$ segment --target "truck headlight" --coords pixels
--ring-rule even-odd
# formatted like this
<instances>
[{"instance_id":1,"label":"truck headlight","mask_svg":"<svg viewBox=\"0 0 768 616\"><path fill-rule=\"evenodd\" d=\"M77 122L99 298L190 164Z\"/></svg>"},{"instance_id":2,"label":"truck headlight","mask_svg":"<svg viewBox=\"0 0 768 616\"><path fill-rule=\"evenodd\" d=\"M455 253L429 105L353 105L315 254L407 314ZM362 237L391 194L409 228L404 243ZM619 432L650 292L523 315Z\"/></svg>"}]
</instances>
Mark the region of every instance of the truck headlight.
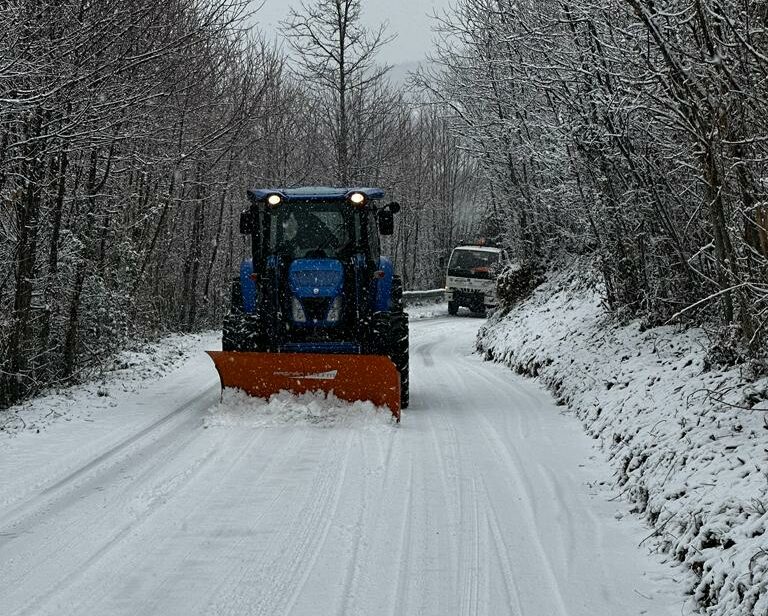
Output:
<instances>
[{"instance_id":1,"label":"truck headlight","mask_svg":"<svg viewBox=\"0 0 768 616\"><path fill-rule=\"evenodd\" d=\"M292 300L292 318L294 322L306 322L306 316L302 306L299 300L295 296Z\"/></svg>"},{"instance_id":2,"label":"truck headlight","mask_svg":"<svg viewBox=\"0 0 768 616\"><path fill-rule=\"evenodd\" d=\"M341 296L337 296L334 300L330 309L327 316L327 320L330 322L338 322L341 317L342 304L342 300Z\"/></svg>"}]
</instances>

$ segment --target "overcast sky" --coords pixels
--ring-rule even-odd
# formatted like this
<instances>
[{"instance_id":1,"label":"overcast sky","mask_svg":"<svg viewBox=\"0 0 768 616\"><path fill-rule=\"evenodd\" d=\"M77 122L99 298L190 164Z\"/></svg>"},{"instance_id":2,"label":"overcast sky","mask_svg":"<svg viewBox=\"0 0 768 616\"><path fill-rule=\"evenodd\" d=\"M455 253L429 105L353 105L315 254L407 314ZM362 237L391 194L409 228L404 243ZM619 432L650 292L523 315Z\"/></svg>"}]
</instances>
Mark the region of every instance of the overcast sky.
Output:
<instances>
[{"instance_id":1,"label":"overcast sky","mask_svg":"<svg viewBox=\"0 0 768 616\"><path fill-rule=\"evenodd\" d=\"M389 33L397 34L397 38L380 51L380 57L382 61L394 64L420 61L429 49L432 36L429 17L435 9L441 10L448 7L449 0L363 0L362 12L364 23L371 25L377 25L385 21L389 22ZM299 6L299 0L265 0L263 8L256 14L254 19L260 28L271 38L270 33L278 28L278 22L286 17L290 6ZM253 6L258 6L259 0L252 0ZM309 4L313 0L306 0Z\"/></svg>"}]
</instances>

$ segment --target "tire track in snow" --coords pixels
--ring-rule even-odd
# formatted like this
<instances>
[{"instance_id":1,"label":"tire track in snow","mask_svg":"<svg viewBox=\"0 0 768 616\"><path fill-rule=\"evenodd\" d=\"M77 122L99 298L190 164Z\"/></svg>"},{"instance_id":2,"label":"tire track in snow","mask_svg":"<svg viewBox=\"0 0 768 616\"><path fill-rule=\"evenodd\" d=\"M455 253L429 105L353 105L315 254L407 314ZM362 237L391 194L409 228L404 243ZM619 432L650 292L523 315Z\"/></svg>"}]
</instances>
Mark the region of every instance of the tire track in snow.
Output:
<instances>
[{"instance_id":1,"label":"tire track in snow","mask_svg":"<svg viewBox=\"0 0 768 616\"><path fill-rule=\"evenodd\" d=\"M343 600L338 610L339 616L343 616L354 613L354 603L356 599L354 590L360 574L361 564L361 548L365 540L364 533L365 523L368 512L368 503L371 496L369 475L363 472L362 478L363 480L358 514L355 527L355 536L351 553L351 561L346 572L342 595ZM358 443L363 454L361 466L368 469L366 450L361 438Z\"/></svg>"},{"instance_id":2,"label":"tire track in snow","mask_svg":"<svg viewBox=\"0 0 768 616\"><path fill-rule=\"evenodd\" d=\"M522 503L527 525L532 531L530 535L537 553L556 601L556 608L561 616L567 616L568 612L557 575L552 564L550 556L541 538L542 529L537 524L538 511L535 504L537 492L530 483L530 479L516 455L501 436L497 427L490 422L486 414L479 412L474 414L475 424L490 446L488 450L497 460L495 475L499 475L500 469L506 469L501 475L512 479L520 487L517 492L524 495ZM502 379L486 369L472 356L461 353L460 342L452 342L452 354L461 359L451 367L457 380L468 381L467 373L493 386L489 390L497 392L495 397L500 401L495 407L504 408L504 393L509 391L513 385L510 381ZM488 474L488 470L477 466L477 460L472 460L475 474L481 477ZM517 389L513 398L517 398ZM536 401L531 396L532 404ZM516 422L518 426L523 424Z\"/></svg>"},{"instance_id":3,"label":"tire track in snow","mask_svg":"<svg viewBox=\"0 0 768 616\"><path fill-rule=\"evenodd\" d=\"M407 495L403 505L402 524L400 529L397 556L393 561L399 565L399 572L394 594L395 600L391 606L390 612L391 616L397 616L410 613L407 609L409 597L409 585L411 573L411 551L412 523L413 510L412 512L414 476L413 464L409 464L408 479L404 487L404 491Z\"/></svg>"},{"instance_id":4,"label":"tire track in snow","mask_svg":"<svg viewBox=\"0 0 768 616\"><path fill-rule=\"evenodd\" d=\"M526 497L522 500L526 526L531 530L529 535L532 539L557 604L558 613L564 616L568 616L568 609L562 591L559 578L552 561L552 556L545 546L541 536L547 533L546 529L542 529L538 522L538 512L534 504L540 495L535 492L529 482L527 474L522 471L523 467L521 462L511 451L491 425L483 417L482 421L486 428L492 451L499 461L508 471L508 477L519 486L521 492Z\"/></svg>"},{"instance_id":5,"label":"tire track in snow","mask_svg":"<svg viewBox=\"0 0 768 616\"><path fill-rule=\"evenodd\" d=\"M520 595L520 591L515 581L514 567L509 555L513 553L504 536L500 522L499 514L489 495L487 486L483 480L484 497L486 508L487 521L491 536L491 540L501 572L508 606L515 608L514 616L523 616L525 612Z\"/></svg>"},{"instance_id":6,"label":"tire track in snow","mask_svg":"<svg viewBox=\"0 0 768 616\"><path fill-rule=\"evenodd\" d=\"M472 473L472 489L474 514L477 522L476 543L479 550L481 533L480 531L481 509L483 513L482 519L486 529L484 546L486 555L488 557L491 546L498 562L508 606L515 606L517 616L523 616L524 611L519 591L514 581L515 573L509 555L512 551L505 539L501 530L500 519L489 493L485 477L489 470L480 466L477 459L470 454L466 457L471 464L465 466L465 475L470 469ZM483 606L486 611L480 611L480 602L476 601L473 613L490 614L490 607L487 600ZM486 570L490 579L490 573L498 569L486 563ZM451 425L453 436L452 442L456 442L455 426ZM455 377L460 377L458 369Z\"/></svg>"},{"instance_id":7,"label":"tire track in snow","mask_svg":"<svg viewBox=\"0 0 768 616\"><path fill-rule=\"evenodd\" d=\"M39 614L45 607L49 603L66 588L71 586L84 577L92 570L98 569L107 556L129 537L139 526L149 519L161 503L156 501L153 505L149 506L139 515L131 520L124 526L106 543L90 556L85 564L72 571L59 580L48 590L43 594L36 597L18 612L20 616ZM177 490L189 482L209 463L216 452L212 450L194 466L172 489Z\"/></svg>"},{"instance_id":8,"label":"tire track in snow","mask_svg":"<svg viewBox=\"0 0 768 616\"><path fill-rule=\"evenodd\" d=\"M28 532L33 524L27 524L20 530L13 530L29 518L47 514L57 501L75 498L77 496L67 492L81 478L92 471L98 472L115 463L118 455L143 439L169 424L172 420L189 411L200 411L210 405L217 387L210 387L137 433L125 439L82 466L76 469L30 498L0 516L0 547L18 534ZM146 446L152 446L150 441Z\"/></svg>"},{"instance_id":9,"label":"tire track in snow","mask_svg":"<svg viewBox=\"0 0 768 616\"><path fill-rule=\"evenodd\" d=\"M450 541L449 541L452 576L454 578L451 587L458 588L458 572L460 568L459 544L454 537L460 536L461 529L460 518L462 507L461 475L459 469L459 459L456 430L452 424L446 425L439 421L441 432L449 432L449 437L443 434L441 439L436 429L436 421L435 417L430 417L430 424L432 440L432 447L435 454L436 462L435 466L438 470L443 491L448 527L453 532L449 533Z\"/></svg>"},{"instance_id":10,"label":"tire track in snow","mask_svg":"<svg viewBox=\"0 0 768 616\"><path fill-rule=\"evenodd\" d=\"M554 527L561 538L560 544L564 544L563 557L566 573L565 577L569 577L574 567L573 562L576 551L576 537L583 534L583 519L577 523L572 510L572 506L563 499L563 488L560 481L552 470L545 465L539 465L537 469L541 478L546 484L556 508L558 519L564 521L565 530L562 523ZM499 387L509 387L510 382L493 371L481 370L480 366L473 366L473 371L491 385L495 384ZM509 447L505 439L501 439L497 427L493 426L493 430L497 437L497 442L503 445L503 449L514 459L517 466L521 469L523 464L516 449ZM540 401L531 393L527 391L522 391L529 401L528 408L535 412L540 405ZM516 429L525 426L524 432L518 432L517 437L525 439L530 435L530 428L527 422L516 421ZM589 519L593 528L599 533L599 526L592 511L586 508L583 512ZM528 499L533 505L537 519L540 513L537 505L538 499ZM519 418L530 414L517 411L514 416ZM529 481L525 483L529 491L533 489ZM547 506L547 512L551 512L551 507ZM486 426L490 425L486 419Z\"/></svg>"},{"instance_id":11,"label":"tire track in snow","mask_svg":"<svg viewBox=\"0 0 768 616\"><path fill-rule=\"evenodd\" d=\"M471 487L472 506L470 511L472 521L471 525L472 533L469 541L462 541L462 545L466 546L460 558L463 565L461 572L464 581L462 585L463 591L461 599L461 613L478 615L479 593L479 583L481 564L480 560L481 548L481 527L479 507L477 496L477 482L473 476L470 483Z\"/></svg>"},{"instance_id":12,"label":"tire track in snow","mask_svg":"<svg viewBox=\"0 0 768 616\"><path fill-rule=\"evenodd\" d=\"M564 554L566 576L570 576L574 568L574 556L576 552L576 537L583 534L579 529L583 528L583 519L577 521L573 514L572 509L564 500L562 485L553 472L545 467L540 467L541 475L548 488L549 493L553 496L557 514L557 519L564 523L555 527L561 542L565 547Z\"/></svg>"},{"instance_id":13,"label":"tire track in snow","mask_svg":"<svg viewBox=\"0 0 768 616\"><path fill-rule=\"evenodd\" d=\"M209 500L219 494L215 491L205 490L198 498L182 500L178 503L168 502L169 511L165 518L141 536L137 533L131 537L137 545L128 550L128 561L117 563L111 574L113 588L121 585L134 569L146 566L142 559L143 549L173 543L175 533L191 524L188 520L210 505ZM217 437L215 450L217 465L211 465L206 469L211 477L206 478L205 487L220 487L221 479L236 476L236 470L240 468L255 446L265 440L266 431L249 431L244 440L242 432L230 432L216 428L203 432L208 437L213 434ZM153 592L142 597L141 608L136 608L133 613L150 614L160 614L165 612L162 604L166 597L165 589L173 578L174 570L170 568L153 571L159 581ZM182 566L191 560L199 558L199 554L207 552L212 545L211 541L221 536L222 530L212 536L191 544L177 557L176 566ZM198 602L188 601L192 606L205 605L210 596L226 582L228 570L216 571L212 586ZM281 455L289 455L299 449L301 444L289 439L279 450ZM270 458L270 462L259 469L255 480L261 477L282 459L279 454ZM229 553L242 554L243 539L239 537L229 547ZM254 524L260 519L257 515L248 522ZM272 497L272 502L281 496L281 491ZM85 613L94 610L80 610ZM223 469L219 464L225 462Z\"/></svg>"},{"instance_id":14,"label":"tire track in snow","mask_svg":"<svg viewBox=\"0 0 768 616\"><path fill-rule=\"evenodd\" d=\"M504 582L507 602L518 607L526 605L526 613L538 613L535 607L527 604L531 598L530 591L523 595L514 583L514 565L517 561L518 576L521 571L519 559L502 558L501 553L511 554L511 548L504 536L503 529L509 529L509 516L513 511L506 512L507 518L503 523L496 509L500 494L518 493L522 498L515 507L521 515L517 523L525 536L516 539L524 549L531 549L532 564L538 564L546 588L550 588L547 616L569 614L559 574L552 559L562 551L558 543L549 541L550 529L540 526L541 514L550 514L552 502L561 510L563 522L572 530L576 529L556 485L543 478L543 484L536 478L546 467L522 462L512 443L520 443L543 426L540 420L532 421L541 405L541 398L528 388L516 388L513 374L504 379L495 373L492 365L482 363L468 352L466 341L451 336L451 327L441 334L445 347L433 347L438 366L427 374L435 382L430 392L435 397L434 406L444 412L444 430L464 428L459 440L460 459L470 462L463 465L462 476L474 478L475 484L465 484L461 492L462 538L459 574L462 601L460 613L475 613L468 610L481 610L488 607L474 600L472 595L482 598L474 589L483 588L482 580L473 583L471 562L486 563L475 557L469 546L485 543L484 551L493 553L499 563L498 569L506 572ZM473 404L478 388L494 394L481 397L483 407L472 413L457 408L457 403ZM567 571L571 569L574 550L565 543L566 549L562 552ZM436 356L441 352L458 360L441 363ZM555 448L555 444L548 439L541 439L538 430L534 436ZM512 491L502 486L510 481L518 487ZM511 403L516 406L508 414L502 411ZM496 484L493 493L486 478L494 480ZM547 504L547 509L540 511L539 502ZM477 453L490 456L476 460ZM476 513L478 506L485 516ZM480 459L489 459L484 465Z\"/></svg>"},{"instance_id":15,"label":"tire track in snow","mask_svg":"<svg viewBox=\"0 0 768 616\"><path fill-rule=\"evenodd\" d=\"M290 608L297 600L305 584L317 561L323 546L326 542L331 527L336 521L336 516L347 472L351 450L351 436L347 435L342 463L337 476L328 473L324 498L319 506L315 507L308 517L312 521L304 526L302 536L302 548L298 550L289 567L284 573L283 580L289 581L294 579L302 566L304 570L301 576L301 581L293 590L285 606L279 612L289 614ZM277 608L260 612L268 616L278 613ZM316 531L318 527L322 528L319 537ZM310 559L305 557L311 552ZM321 524L317 524L321 520L325 521ZM331 470L337 467L333 464Z\"/></svg>"},{"instance_id":16,"label":"tire track in snow","mask_svg":"<svg viewBox=\"0 0 768 616\"><path fill-rule=\"evenodd\" d=\"M451 443L453 451L452 459L456 480L455 502L457 507L456 531L459 541L455 551L456 588L461 590L456 604L460 614L479 614L481 599L480 590L482 563L482 527L474 475L468 476L473 464L467 464L462 454L464 435L457 435L457 423L453 421L441 421L439 425L440 431L450 436L441 435L445 441ZM472 392L467 379L458 366L452 362L442 362L440 367L432 370L430 375L436 383L431 392L436 395L433 407L464 415L464 409L456 409L456 402L471 400ZM443 470L445 464L445 454L438 445L439 457L436 466ZM459 354L455 340L450 340L450 347L452 354ZM446 340L439 340L438 343L445 344Z\"/></svg>"},{"instance_id":17,"label":"tire track in snow","mask_svg":"<svg viewBox=\"0 0 768 616\"><path fill-rule=\"evenodd\" d=\"M225 469L216 469L217 476L228 477L234 475L233 470L239 467L255 445L265 439L266 432L253 432L243 445L235 456L229 455L230 451L229 445L225 448L226 454L223 450L218 457L224 457L229 461ZM167 578L160 585L153 598L140 612L146 614L157 614L162 613L159 604L164 595L162 591L166 583ZM270 458L270 462L262 467L254 479L256 483L279 462L280 458L276 455ZM194 507L187 510L182 518L181 527L186 526L189 518L205 505L205 501L196 500ZM196 557L200 548L199 544L191 544L180 561L187 562ZM294 452L301 444L289 442L280 450L284 455ZM244 540L241 537L231 549L234 552L239 552ZM263 510L261 514L250 519L251 524L256 525L264 515ZM284 492L277 492L269 503L274 503ZM211 594L223 584L222 581L215 585ZM224 572L220 572L220 577L224 577Z\"/></svg>"},{"instance_id":18,"label":"tire track in snow","mask_svg":"<svg viewBox=\"0 0 768 616\"><path fill-rule=\"evenodd\" d=\"M542 565L554 597L556 601L556 608L561 616L568 616L569 612L560 585L559 578L552 562L552 558L544 544L542 537L544 531L538 523L538 513L535 504L539 495L530 483L529 475L523 471L524 466L517 456L500 435L495 426L490 423L486 417L478 415L479 421L489 441L490 451L497 459L501 468L506 468L504 475L511 479L519 488L519 493L523 494L522 507L526 525L532 531L529 536L533 539L533 543Z\"/></svg>"},{"instance_id":19,"label":"tire track in snow","mask_svg":"<svg viewBox=\"0 0 768 616\"><path fill-rule=\"evenodd\" d=\"M243 573L237 587L269 589L271 590L253 601L242 593L230 599L225 606L214 606L214 613L220 616L230 614L237 616L243 614L272 616L276 614L288 614L290 606L295 603L318 557L335 518L347 470L350 453L350 437L346 435L342 456L334 455L325 460L320 468L319 480L314 483L305 501L305 506L296 517L299 524L284 528L273 536L267 547L273 559L259 568L256 573L247 568Z\"/></svg>"}]
</instances>

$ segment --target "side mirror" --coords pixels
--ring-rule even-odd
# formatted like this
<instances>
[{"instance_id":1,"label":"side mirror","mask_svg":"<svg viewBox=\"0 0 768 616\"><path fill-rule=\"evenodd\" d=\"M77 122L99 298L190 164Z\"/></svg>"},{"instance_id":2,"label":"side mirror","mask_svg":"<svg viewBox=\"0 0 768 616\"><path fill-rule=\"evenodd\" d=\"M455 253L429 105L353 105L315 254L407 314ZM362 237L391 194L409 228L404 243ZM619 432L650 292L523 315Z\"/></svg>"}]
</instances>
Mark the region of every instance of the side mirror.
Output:
<instances>
[{"instance_id":1,"label":"side mirror","mask_svg":"<svg viewBox=\"0 0 768 616\"><path fill-rule=\"evenodd\" d=\"M250 210L245 211L241 212L239 225L241 234L252 234L255 230L256 226L256 222L255 218Z\"/></svg>"},{"instance_id":2,"label":"side mirror","mask_svg":"<svg viewBox=\"0 0 768 616\"><path fill-rule=\"evenodd\" d=\"M393 214L397 214L401 209L400 203L396 202L390 202L386 207L387 210Z\"/></svg>"},{"instance_id":3,"label":"side mirror","mask_svg":"<svg viewBox=\"0 0 768 616\"><path fill-rule=\"evenodd\" d=\"M389 209L383 209L378 212L378 226L380 234L384 236L388 236L394 234L394 213Z\"/></svg>"},{"instance_id":4,"label":"side mirror","mask_svg":"<svg viewBox=\"0 0 768 616\"><path fill-rule=\"evenodd\" d=\"M440 269L444 269L446 265L446 259L445 255L440 255L438 259L438 264L440 268Z\"/></svg>"}]
</instances>

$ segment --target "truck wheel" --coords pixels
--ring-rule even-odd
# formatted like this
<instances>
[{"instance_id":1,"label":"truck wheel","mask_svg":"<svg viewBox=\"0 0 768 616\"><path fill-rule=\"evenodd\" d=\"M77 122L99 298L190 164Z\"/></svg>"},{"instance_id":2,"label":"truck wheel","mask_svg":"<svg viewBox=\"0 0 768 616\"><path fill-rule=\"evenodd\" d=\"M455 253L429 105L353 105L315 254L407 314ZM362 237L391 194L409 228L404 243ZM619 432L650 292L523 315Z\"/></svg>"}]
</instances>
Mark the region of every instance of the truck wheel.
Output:
<instances>
[{"instance_id":1,"label":"truck wheel","mask_svg":"<svg viewBox=\"0 0 768 616\"><path fill-rule=\"evenodd\" d=\"M448 304L448 314L452 316L453 316L457 315L459 306L457 301L449 301Z\"/></svg>"}]
</instances>

